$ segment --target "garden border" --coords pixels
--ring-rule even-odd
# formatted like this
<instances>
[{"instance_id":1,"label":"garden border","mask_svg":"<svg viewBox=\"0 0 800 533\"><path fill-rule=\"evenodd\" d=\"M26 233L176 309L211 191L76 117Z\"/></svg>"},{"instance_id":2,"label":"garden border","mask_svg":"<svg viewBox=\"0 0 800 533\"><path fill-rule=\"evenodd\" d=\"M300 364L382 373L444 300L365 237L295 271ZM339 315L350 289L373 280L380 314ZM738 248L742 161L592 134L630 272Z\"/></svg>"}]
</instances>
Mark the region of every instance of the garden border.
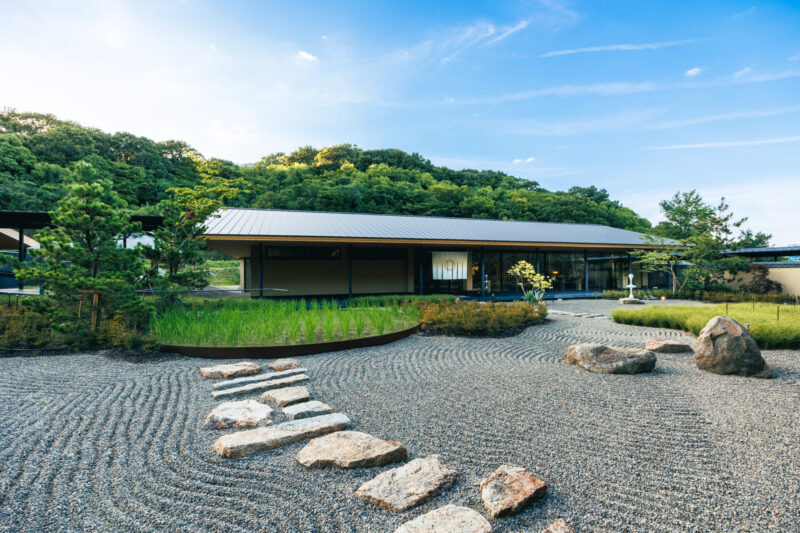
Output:
<instances>
[{"instance_id":1,"label":"garden border","mask_svg":"<svg viewBox=\"0 0 800 533\"><path fill-rule=\"evenodd\" d=\"M287 345L227 347L221 347L161 344L158 352L167 353L174 353L186 356L213 359L239 359L243 358L272 359L301 356L388 344L412 335L420 329L420 323L413 327L386 334L361 338L319 343Z\"/></svg>"}]
</instances>

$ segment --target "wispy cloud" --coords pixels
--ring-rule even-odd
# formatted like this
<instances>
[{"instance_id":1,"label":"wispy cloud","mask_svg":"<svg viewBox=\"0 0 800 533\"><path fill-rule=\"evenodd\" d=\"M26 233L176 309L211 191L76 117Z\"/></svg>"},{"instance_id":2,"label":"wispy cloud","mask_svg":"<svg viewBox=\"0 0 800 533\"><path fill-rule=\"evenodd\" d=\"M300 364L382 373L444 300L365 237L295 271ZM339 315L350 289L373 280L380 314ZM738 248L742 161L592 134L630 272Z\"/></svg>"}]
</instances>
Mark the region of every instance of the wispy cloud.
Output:
<instances>
[{"instance_id":1,"label":"wispy cloud","mask_svg":"<svg viewBox=\"0 0 800 533\"><path fill-rule=\"evenodd\" d=\"M668 41L646 43L630 44L616 44L557 50L547 52L541 55L542 58L584 53L588 53L612 51L627 51L656 50L676 46L697 42L699 39L690 39L686 40Z\"/></svg>"},{"instance_id":2,"label":"wispy cloud","mask_svg":"<svg viewBox=\"0 0 800 533\"><path fill-rule=\"evenodd\" d=\"M535 161L535 157L529 157L525 158L518 158L512 161L516 164L527 163L531 163Z\"/></svg>"},{"instance_id":3,"label":"wispy cloud","mask_svg":"<svg viewBox=\"0 0 800 533\"><path fill-rule=\"evenodd\" d=\"M788 60L790 62L795 62L800 61L800 52L798 52L798 53L794 55L789 57Z\"/></svg>"},{"instance_id":4,"label":"wispy cloud","mask_svg":"<svg viewBox=\"0 0 800 533\"><path fill-rule=\"evenodd\" d=\"M750 67L746 67L734 73L734 77L737 78L741 77L748 74L752 72L752 68Z\"/></svg>"},{"instance_id":5,"label":"wispy cloud","mask_svg":"<svg viewBox=\"0 0 800 533\"><path fill-rule=\"evenodd\" d=\"M301 50L296 53L295 60L298 63L312 64L319 62L319 58L306 51Z\"/></svg>"},{"instance_id":6,"label":"wispy cloud","mask_svg":"<svg viewBox=\"0 0 800 533\"><path fill-rule=\"evenodd\" d=\"M702 71L702 69L698 67L697 67L689 69L684 73L685 77L695 77L699 75Z\"/></svg>"},{"instance_id":7,"label":"wispy cloud","mask_svg":"<svg viewBox=\"0 0 800 533\"><path fill-rule=\"evenodd\" d=\"M751 119L762 118L800 112L800 105L781 108L762 110L753 110L711 115L699 117L667 121L650 125L649 129L659 130L662 129L670 129L701 124L722 121L742 119Z\"/></svg>"},{"instance_id":8,"label":"wispy cloud","mask_svg":"<svg viewBox=\"0 0 800 533\"><path fill-rule=\"evenodd\" d=\"M507 27L501 30L499 34L495 37L487 42L487 44L492 44L496 43L505 39L511 35L520 31L526 28L531 22L527 20L521 20L515 25Z\"/></svg>"},{"instance_id":9,"label":"wispy cloud","mask_svg":"<svg viewBox=\"0 0 800 533\"><path fill-rule=\"evenodd\" d=\"M670 150L693 149L720 148L756 146L787 143L796 142L800 142L800 135L795 136L767 139L711 142L706 143L688 144L672 145L668 146L652 147L649 149L656 150Z\"/></svg>"}]
</instances>

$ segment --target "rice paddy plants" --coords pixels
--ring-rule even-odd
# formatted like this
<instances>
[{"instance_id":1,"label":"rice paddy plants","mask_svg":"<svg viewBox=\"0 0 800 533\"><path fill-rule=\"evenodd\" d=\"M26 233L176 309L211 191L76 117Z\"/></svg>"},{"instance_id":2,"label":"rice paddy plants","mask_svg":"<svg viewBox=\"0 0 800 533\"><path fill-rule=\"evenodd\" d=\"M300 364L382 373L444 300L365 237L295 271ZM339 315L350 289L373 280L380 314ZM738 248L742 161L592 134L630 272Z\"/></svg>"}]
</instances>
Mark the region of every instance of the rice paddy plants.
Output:
<instances>
[{"instance_id":1,"label":"rice paddy plants","mask_svg":"<svg viewBox=\"0 0 800 533\"><path fill-rule=\"evenodd\" d=\"M205 346L259 346L327 342L383 334L408 328L418 323L419 312L410 306L388 305L382 307L363 304L359 307L340 307L336 301L321 301L284 300L230 299L213 300L192 299L179 306L159 311L150 323L150 334L162 344Z\"/></svg>"},{"instance_id":2,"label":"rice paddy plants","mask_svg":"<svg viewBox=\"0 0 800 533\"><path fill-rule=\"evenodd\" d=\"M751 302L710 305L672 306L651 305L638 309L617 309L612 314L614 321L618 323L683 330L698 335L707 322L715 316L728 316L747 327L760 347L764 349L793 348L800 348L800 310L794 305L781 305Z\"/></svg>"}]
</instances>

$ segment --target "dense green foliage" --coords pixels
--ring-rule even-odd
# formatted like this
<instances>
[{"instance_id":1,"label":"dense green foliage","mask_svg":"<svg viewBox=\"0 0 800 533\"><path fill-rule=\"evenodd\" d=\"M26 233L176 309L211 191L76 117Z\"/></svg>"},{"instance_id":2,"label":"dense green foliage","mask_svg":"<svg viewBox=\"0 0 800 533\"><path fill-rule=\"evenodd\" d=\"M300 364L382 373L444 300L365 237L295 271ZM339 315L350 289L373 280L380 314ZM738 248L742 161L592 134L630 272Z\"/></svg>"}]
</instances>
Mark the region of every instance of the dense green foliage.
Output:
<instances>
[{"instance_id":1,"label":"dense green foliage","mask_svg":"<svg viewBox=\"0 0 800 533\"><path fill-rule=\"evenodd\" d=\"M794 306L781 305L779 314L777 305L764 303L754 304L741 303L726 305L659 306L655 305L637 309L617 309L612 314L614 321L618 323L683 330L698 335L710 319L716 316L728 316L743 324L749 324L748 329L762 349L793 348L800 348L800 310Z\"/></svg>"},{"instance_id":2,"label":"dense green foliage","mask_svg":"<svg viewBox=\"0 0 800 533\"><path fill-rule=\"evenodd\" d=\"M365 150L346 144L317 149L305 146L288 155L281 153L268 155L255 164L242 166L216 159L205 159L185 143L178 141L157 142L127 133L110 134L46 115L8 110L0 113L0 209L50 210L67 191L66 178L72 165L80 160L90 163L136 213L156 213L156 203L169 198L167 189L196 186L203 178L203 165L213 166L215 174L227 180L245 178L251 185L247 194L226 201L228 206L470 217L502 219L595 223L640 231L650 229L650 222L610 198L605 190L594 187L574 187L566 192L551 192L543 189L535 182L494 171L456 170L434 165L422 156L392 149Z\"/></svg>"},{"instance_id":3,"label":"dense green foliage","mask_svg":"<svg viewBox=\"0 0 800 533\"><path fill-rule=\"evenodd\" d=\"M754 302L787 303L794 303L798 302L798 297L790 294L782 294L774 293L766 294L728 290L724 290L720 287L715 290L684 290L674 294L671 290L660 289L642 290L634 290L634 297L641 299L673 299L692 300L715 303ZM601 293L601 297L605 299L619 299L628 296L628 291L620 290L606 290Z\"/></svg>"},{"instance_id":4,"label":"dense green foliage","mask_svg":"<svg viewBox=\"0 0 800 533\"><path fill-rule=\"evenodd\" d=\"M421 326L424 332L432 334L477 337L497 337L513 335L525 327L541 321L547 314L547 307L541 303L533 305L527 302L482 302L457 300L453 302L421 302L417 304L421 311Z\"/></svg>"},{"instance_id":5,"label":"dense green foliage","mask_svg":"<svg viewBox=\"0 0 800 533\"><path fill-rule=\"evenodd\" d=\"M151 331L155 338L164 344L206 346L261 346L326 342L379 335L412 327L417 323L418 313L413 307L393 305L387 306L355 306L342 308L330 301L308 303L303 300L278 300L224 299L213 301L203 301L163 310L154 317L151 326Z\"/></svg>"}]
</instances>

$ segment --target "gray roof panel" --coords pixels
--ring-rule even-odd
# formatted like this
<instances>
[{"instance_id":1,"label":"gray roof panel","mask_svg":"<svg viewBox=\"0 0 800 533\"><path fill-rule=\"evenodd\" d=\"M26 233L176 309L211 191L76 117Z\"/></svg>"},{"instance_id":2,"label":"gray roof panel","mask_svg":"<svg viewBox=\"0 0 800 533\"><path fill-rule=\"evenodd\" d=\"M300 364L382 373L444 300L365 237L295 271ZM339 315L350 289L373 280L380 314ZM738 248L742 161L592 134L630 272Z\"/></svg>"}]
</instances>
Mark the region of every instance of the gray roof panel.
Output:
<instances>
[{"instance_id":1,"label":"gray roof panel","mask_svg":"<svg viewBox=\"0 0 800 533\"><path fill-rule=\"evenodd\" d=\"M264 237L304 237L374 239L397 239L501 242L522 242L564 244L599 244L641 246L643 235L632 231L592 224L556 223L416 216L252 209L228 208L208 221L206 235Z\"/></svg>"}]
</instances>

